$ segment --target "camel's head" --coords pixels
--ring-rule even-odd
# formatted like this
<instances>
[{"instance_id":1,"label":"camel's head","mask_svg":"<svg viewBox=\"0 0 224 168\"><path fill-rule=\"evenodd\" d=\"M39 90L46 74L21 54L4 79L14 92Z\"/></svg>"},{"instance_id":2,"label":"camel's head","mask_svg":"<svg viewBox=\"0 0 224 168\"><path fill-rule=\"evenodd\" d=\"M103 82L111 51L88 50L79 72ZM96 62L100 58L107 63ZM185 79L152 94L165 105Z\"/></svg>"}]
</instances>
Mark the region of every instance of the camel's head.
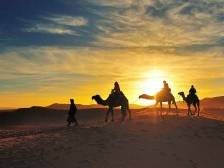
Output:
<instances>
[{"instance_id":1,"label":"camel's head","mask_svg":"<svg viewBox=\"0 0 224 168\"><path fill-rule=\"evenodd\" d=\"M143 94L139 96L139 99L145 99L150 100L154 99L154 96L152 96L145 94Z\"/></svg>"},{"instance_id":2,"label":"camel's head","mask_svg":"<svg viewBox=\"0 0 224 168\"><path fill-rule=\"evenodd\" d=\"M139 99L141 99L145 96L141 95L140 94Z\"/></svg>"},{"instance_id":3,"label":"camel's head","mask_svg":"<svg viewBox=\"0 0 224 168\"><path fill-rule=\"evenodd\" d=\"M98 103L96 104L105 105L103 106L107 105L107 102L102 99L100 95L94 95L93 97L92 95L92 100L94 100Z\"/></svg>"},{"instance_id":4,"label":"camel's head","mask_svg":"<svg viewBox=\"0 0 224 168\"><path fill-rule=\"evenodd\" d=\"M92 95L92 100L95 100L101 97L98 95L94 95L93 97Z\"/></svg>"},{"instance_id":5,"label":"camel's head","mask_svg":"<svg viewBox=\"0 0 224 168\"><path fill-rule=\"evenodd\" d=\"M178 93L180 96L184 96L184 92L180 92Z\"/></svg>"}]
</instances>

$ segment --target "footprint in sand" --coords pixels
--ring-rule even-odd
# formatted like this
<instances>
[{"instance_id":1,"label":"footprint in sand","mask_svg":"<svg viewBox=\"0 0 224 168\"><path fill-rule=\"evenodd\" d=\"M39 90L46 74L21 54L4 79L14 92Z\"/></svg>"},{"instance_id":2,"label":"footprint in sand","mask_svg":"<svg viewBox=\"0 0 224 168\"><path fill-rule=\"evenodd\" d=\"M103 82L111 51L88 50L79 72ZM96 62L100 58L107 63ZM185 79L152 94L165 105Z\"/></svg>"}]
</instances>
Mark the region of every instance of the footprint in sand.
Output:
<instances>
[{"instance_id":1,"label":"footprint in sand","mask_svg":"<svg viewBox=\"0 0 224 168\"><path fill-rule=\"evenodd\" d=\"M181 161L182 159L175 153L172 154L172 155L175 159L177 161Z\"/></svg>"},{"instance_id":2,"label":"footprint in sand","mask_svg":"<svg viewBox=\"0 0 224 168\"><path fill-rule=\"evenodd\" d=\"M219 139L222 141L224 141L224 136L219 136Z\"/></svg>"},{"instance_id":3,"label":"footprint in sand","mask_svg":"<svg viewBox=\"0 0 224 168\"><path fill-rule=\"evenodd\" d=\"M89 168L91 166L91 162L88 160L81 160L83 161L79 161L78 164L80 168Z\"/></svg>"},{"instance_id":4,"label":"footprint in sand","mask_svg":"<svg viewBox=\"0 0 224 168\"><path fill-rule=\"evenodd\" d=\"M189 160L189 162L192 167L193 168L197 168L198 166L196 162L192 160Z\"/></svg>"},{"instance_id":5,"label":"footprint in sand","mask_svg":"<svg viewBox=\"0 0 224 168\"><path fill-rule=\"evenodd\" d=\"M57 156L53 157L53 160L59 160L60 158L60 156Z\"/></svg>"},{"instance_id":6,"label":"footprint in sand","mask_svg":"<svg viewBox=\"0 0 224 168\"><path fill-rule=\"evenodd\" d=\"M163 157L167 156L167 153L163 152L158 153L162 156L165 156Z\"/></svg>"}]
</instances>

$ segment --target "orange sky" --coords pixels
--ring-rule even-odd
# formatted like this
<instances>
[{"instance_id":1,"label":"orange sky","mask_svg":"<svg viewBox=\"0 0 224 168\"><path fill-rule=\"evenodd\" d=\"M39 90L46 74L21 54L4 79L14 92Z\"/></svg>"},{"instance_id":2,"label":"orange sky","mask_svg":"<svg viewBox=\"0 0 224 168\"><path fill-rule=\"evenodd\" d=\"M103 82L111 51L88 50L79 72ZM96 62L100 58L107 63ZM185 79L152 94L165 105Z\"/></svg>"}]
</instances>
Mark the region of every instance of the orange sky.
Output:
<instances>
[{"instance_id":1,"label":"orange sky","mask_svg":"<svg viewBox=\"0 0 224 168\"><path fill-rule=\"evenodd\" d=\"M69 98L74 98L76 103L89 104L96 103L91 100L91 96L99 94L106 98L110 92L115 81L119 82L122 90L129 99L130 103L134 103L147 105L149 102L136 99L141 93L155 94L162 86L162 81L166 80L169 84L176 99L181 100L177 93L181 91L187 92L192 84L196 87L200 98L224 95L224 49L223 45L224 33L223 9L224 5L220 0L200 0L196 3L192 1L181 1L173 0L165 1L155 0L151 1L143 0L136 1L130 0L91 0L63 1L59 0L54 2L30 0L30 3L24 4L16 1L13 5L17 8L12 8L11 3L5 2L3 14L0 18L0 43L0 107L25 107L35 105L45 106L56 102L61 103L69 103Z\"/></svg>"},{"instance_id":2,"label":"orange sky","mask_svg":"<svg viewBox=\"0 0 224 168\"><path fill-rule=\"evenodd\" d=\"M28 63L22 60L16 67L20 71L25 73L36 74L42 78L38 79L26 78L17 86L22 90L10 91L2 92L0 102L0 107L20 107L36 105L48 105L55 102L63 103L67 103L70 98L74 98L77 103L88 104L95 103L90 99L93 94L99 94L106 98L113 87L114 81L118 81L122 89L132 103L142 104L147 105L146 101L137 100L138 96L143 93L154 94L162 87L162 81L167 80L176 98L180 100L177 94L180 91L188 92L189 87L194 84L198 90L198 94L201 98L222 95L224 90L220 85L222 81L217 81L224 76L221 70L223 67L223 59L218 57L214 59L214 57L209 55L205 56L197 52L197 57L193 56L179 56L172 53L165 53L157 51L152 52L150 49L116 49L112 50L80 49L42 48L41 51L43 57L33 63ZM49 64L41 64L43 60L52 62ZM39 49L33 49L33 53L40 53ZM60 61L61 54L63 54L63 61ZM24 78L20 76L20 80Z\"/></svg>"}]
</instances>

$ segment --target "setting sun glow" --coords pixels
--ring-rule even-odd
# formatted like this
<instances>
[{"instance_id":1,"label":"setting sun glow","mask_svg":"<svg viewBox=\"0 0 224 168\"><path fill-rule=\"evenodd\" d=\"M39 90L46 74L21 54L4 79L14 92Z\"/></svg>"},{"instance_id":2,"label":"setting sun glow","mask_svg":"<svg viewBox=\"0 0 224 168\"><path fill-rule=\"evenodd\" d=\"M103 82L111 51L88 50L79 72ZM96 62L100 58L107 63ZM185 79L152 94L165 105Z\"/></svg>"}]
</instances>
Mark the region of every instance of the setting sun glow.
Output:
<instances>
[{"instance_id":1,"label":"setting sun glow","mask_svg":"<svg viewBox=\"0 0 224 168\"><path fill-rule=\"evenodd\" d=\"M163 88L163 80L167 81L173 95L177 101L182 100L177 92L184 92L188 95L190 87L194 85L197 90L197 95L202 99L208 97L216 97L224 94L224 43L224 20L223 13L224 5L223 0L200 0L196 3L192 1L162 0L72 0L39 1L31 0L27 3L17 0L12 1L1 0L0 4L4 9L1 14L0 30L1 34L0 41L0 109L17 108L34 106L48 106L53 103L70 103L70 98L75 99L76 104L93 104L91 97L98 94L106 100L114 86L114 81L118 82L121 90L129 100L130 104L145 105L151 104L150 100L138 100L140 94L154 95Z\"/></svg>"},{"instance_id":2,"label":"setting sun glow","mask_svg":"<svg viewBox=\"0 0 224 168\"><path fill-rule=\"evenodd\" d=\"M153 70L149 72L147 80L143 82L142 86L143 90L143 92L148 94L152 95L156 94L160 89L161 91L162 85L162 81L166 79L164 72L159 70Z\"/></svg>"},{"instance_id":3,"label":"setting sun glow","mask_svg":"<svg viewBox=\"0 0 224 168\"><path fill-rule=\"evenodd\" d=\"M147 80L142 81L141 85L140 86L141 93L144 93L150 95L154 95L160 91L163 87L163 81L165 80L170 84L168 85L172 86L172 79L171 81L170 77L167 72L162 70L156 69L152 69L154 70L151 70L147 73L146 73L144 78ZM140 104L145 105L151 105L155 103L155 101L153 100L141 100Z\"/></svg>"}]
</instances>

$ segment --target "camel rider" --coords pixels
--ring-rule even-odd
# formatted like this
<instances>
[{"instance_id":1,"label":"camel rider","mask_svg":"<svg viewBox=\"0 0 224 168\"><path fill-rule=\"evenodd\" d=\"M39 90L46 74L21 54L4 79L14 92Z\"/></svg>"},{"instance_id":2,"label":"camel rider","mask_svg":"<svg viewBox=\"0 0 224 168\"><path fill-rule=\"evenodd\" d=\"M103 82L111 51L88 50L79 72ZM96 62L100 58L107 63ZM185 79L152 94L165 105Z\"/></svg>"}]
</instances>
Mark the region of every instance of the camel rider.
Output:
<instances>
[{"instance_id":1,"label":"camel rider","mask_svg":"<svg viewBox=\"0 0 224 168\"><path fill-rule=\"evenodd\" d=\"M163 86L163 91L166 93L171 93L171 89L170 89L168 84L164 79L163 83L164 87Z\"/></svg>"},{"instance_id":2,"label":"camel rider","mask_svg":"<svg viewBox=\"0 0 224 168\"><path fill-rule=\"evenodd\" d=\"M116 81L114 84L114 90L113 88L114 92L120 93L121 92L120 87L118 82Z\"/></svg>"},{"instance_id":3,"label":"camel rider","mask_svg":"<svg viewBox=\"0 0 224 168\"><path fill-rule=\"evenodd\" d=\"M113 88L111 93L117 96L123 96L123 93L120 89L119 83L116 81L114 84L114 90Z\"/></svg>"},{"instance_id":4,"label":"camel rider","mask_svg":"<svg viewBox=\"0 0 224 168\"><path fill-rule=\"evenodd\" d=\"M195 85L192 85L189 91L189 95L196 95L196 91L197 92L194 86Z\"/></svg>"}]
</instances>

